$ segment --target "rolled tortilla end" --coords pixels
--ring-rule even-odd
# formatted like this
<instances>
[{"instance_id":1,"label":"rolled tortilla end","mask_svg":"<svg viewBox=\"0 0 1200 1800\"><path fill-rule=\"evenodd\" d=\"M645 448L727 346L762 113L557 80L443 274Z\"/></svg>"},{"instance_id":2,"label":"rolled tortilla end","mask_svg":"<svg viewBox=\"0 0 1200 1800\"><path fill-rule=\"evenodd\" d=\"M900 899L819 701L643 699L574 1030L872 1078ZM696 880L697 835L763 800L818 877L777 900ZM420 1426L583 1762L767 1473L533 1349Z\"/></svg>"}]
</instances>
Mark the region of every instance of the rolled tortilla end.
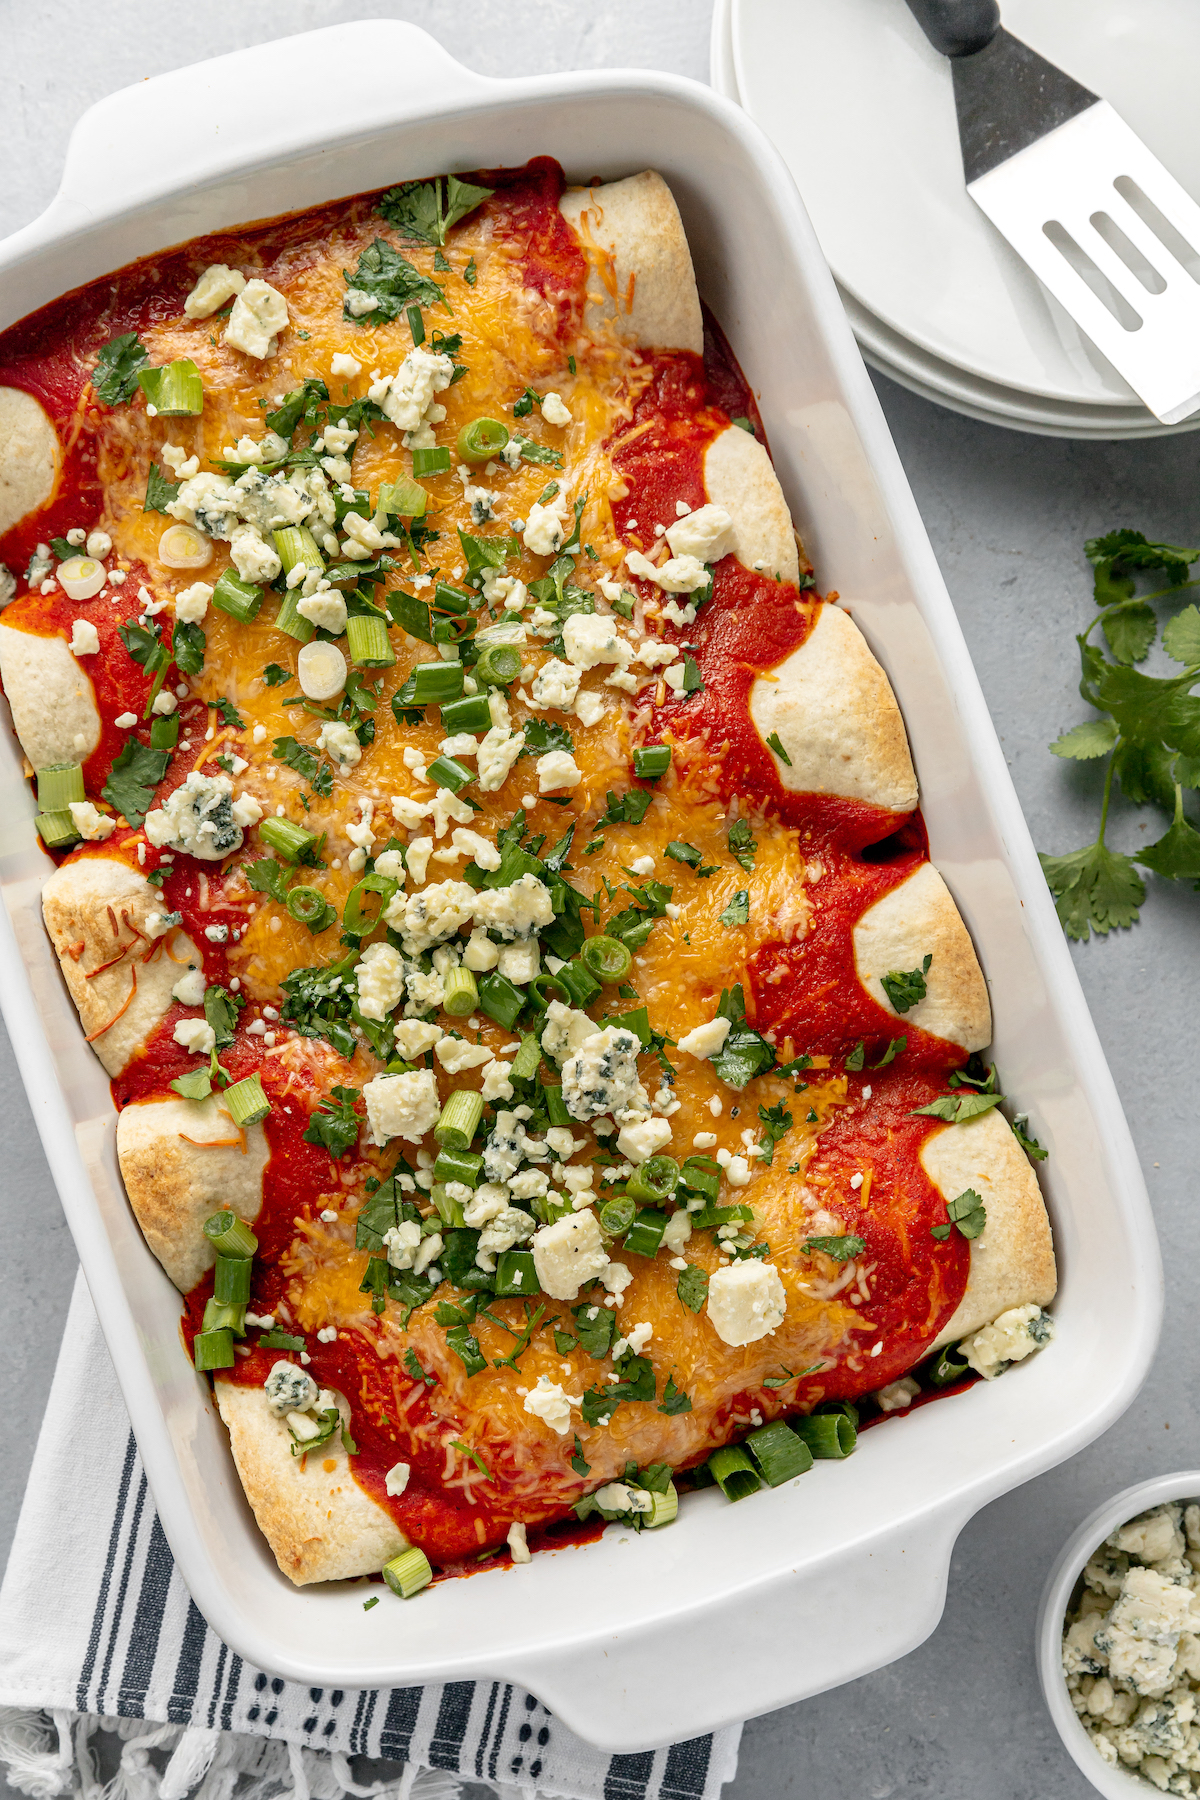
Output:
<instances>
[{"instance_id":1,"label":"rolled tortilla end","mask_svg":"<svg viewBox=\"0 0 1200 1800\"><path fill-rule=\"evenodd\" d=\"M930 1179L949 1202L970 1189L977 1193L985 1208L986 1223L980 1235L971 1240L969 1278L961 1302L931 1348L931 1352L981 1329L1008 1309L1028 1304L1048 1306L1057 1292L1057 1273L1049 1220L1035 1173L1006 1120L995 1109L967 1122L943 1126L932 1133L920 1152L920 1161Z\"/></svg>"},{"instance_id":2,"label":"rolled tortilla end","mask_svg":"<svg viewBox=\"0 0 1200 1800\"><path fill-rule=\"evenodd\" d=\"M704 480L708 501L725 509L733 522L733 553L744 567L795 585L799 578L799 556L791 516L775 471L764 445L743 428L731 425L710 442L704 460Z\"/></svg>"},{"instance_id":3,"label":"rolled tortilla end","mask_svg":"<svg viewBox=\"0 0 1200 1800\"><path fill-rule=\"evenodd\" d=\"M387 1511L358 1486L338 1433L310 1453L293 1455L293 1441L285 1420L272 1411L262 1387L240 1385L218 1375L214 1384L220 1414L228 1429L235 1465L256 1520L268 1542L282 1573L297 1586L354 1578L379 1571L387 1561L409 1545ZM336 1395L344 1423L349 1424L351 1411L343 1396Z\"/></svg>"},{"instance_id":4,"label":"rolled tortilla end","mask_svg":"<svg viewBox=\"0 0 1200 1800\"><path fill-rule=\"evenodd\" d=\"M967 929L939 872L926 862L861 916L852 931L856 973L875 1001L898 1022L898 1031L912 1024L969 1052L983 1049L991 1040L990 1004L986 984ZM891 974L909 975L921 971L926 996L904 1010L895 1006L882 982Z\"/></svg>"},{"instance_id":5,"label":"rolled tortilla end","mask_svg":"<svg viewBox=\"0 0 1200 1800\"><path fill-rule=\"evenodd\" d=\"M12 715L13 725L25 754L35 771L54 763L86 761L100 742L101 720L91 681L61 635L40 635L0 623L0 676Z\"/></svg>"},{"instance_id":6,"label":"rolled tortilla end","mask_svg":"<svg viewBox=\"0 0 1200 1800\"><path fill-rule=\"evenodd\" d=\"M890 684L854 622L838 606L822 604L805 641L769 673L756 679L750 693L750 715L764 745L772 735L783 745L788 761L775 757L777 775L787 792L826 794L860 800L890 811L907 814L918 804L918 787L903 721Z\"/></svg>"},{"instance_id":7,"label":"rolled tortilla end","mask_svg":"<svg viewBox=\"0 0 1200 1800\"><path fill-rule=\"evenodd\" d=\"M572 227L589 262L585 323L592 328L611 320L621 337L644 349L681 349L703 354L703 324L692 259L676 202L664 179L654 171L644 171L619 181L587 188L568 188L559 201L560 212Z\"/></svg>"},{"instance_id":8,"label":"rolled tortilla end","mask_svg":"<svg viewBox=\"0 0 1200 1800\"><path fill-rule=\"evenodd\" d=\"M54 425L36 398L24 390L0 386L0 537L47 502L53 493L61 464L62 450Z\"/></svg>"}]
</instances>

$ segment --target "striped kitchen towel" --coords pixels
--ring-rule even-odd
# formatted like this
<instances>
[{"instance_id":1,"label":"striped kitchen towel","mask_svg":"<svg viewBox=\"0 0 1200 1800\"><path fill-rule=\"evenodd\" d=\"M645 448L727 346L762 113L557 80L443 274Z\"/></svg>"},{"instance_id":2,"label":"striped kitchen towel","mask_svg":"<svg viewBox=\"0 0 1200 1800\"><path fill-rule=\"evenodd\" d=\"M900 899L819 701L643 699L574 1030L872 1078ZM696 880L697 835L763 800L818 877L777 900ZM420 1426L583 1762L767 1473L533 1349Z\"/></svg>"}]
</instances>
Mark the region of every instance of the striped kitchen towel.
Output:
<instances>
[{"instance_id":1,"label":"striped kitchen towel","mask_svg":"<svg viewBox=\"0 0 1200 1800\"><path fill-rule=\"evenodd\" d=\"M485 1679L376 1692L300 1686L249 1665L216 1637L182 1585L155 1510L112 1367L86 1286L78 1276L46 1414L0 1597L0 1759L12 1783L41 1800L70 1793L91 1800L102 1792L96 1762L118 1764L103 1791L109 1800L331 1800L374 1792L403 1800L454 1800L465 1783L478 1783L500 1795L561 1796L576 1800L715 1800L736 1769L740 1725L652 1752L612 1755L582 1743L526 1691ZM385 1759L398 1766L365 1783L350 1758Z\"/></svg>"}]
</instances>

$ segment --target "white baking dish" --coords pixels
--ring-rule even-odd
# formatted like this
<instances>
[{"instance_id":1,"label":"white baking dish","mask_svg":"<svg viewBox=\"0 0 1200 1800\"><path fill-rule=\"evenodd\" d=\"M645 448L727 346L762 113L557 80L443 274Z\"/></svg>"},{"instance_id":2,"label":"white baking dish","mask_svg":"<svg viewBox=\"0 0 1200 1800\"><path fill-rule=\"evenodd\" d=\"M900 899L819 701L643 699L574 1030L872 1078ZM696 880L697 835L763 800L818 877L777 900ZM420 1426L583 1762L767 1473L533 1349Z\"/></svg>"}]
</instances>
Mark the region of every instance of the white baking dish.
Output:
<instances>
[{"instance_id":1,"label":"white baking dish","mask_svg":"<svg viewBox=\"0 0 1200 1800\"><path fill-rule=\"evenodd\" d=\"M1113 1422L1137 1392L1156 1346L1162 1277L1151 1216L1128 1132L941 576L791 176L744 113L700 86L663 75L615 72L494 82L465 71L415 27L378 20L315 32L148 81L95 106L73 134L61 191L44 217L0 247L4 324L97 275L194 235L439 170L515 163L549 152L578 180L659 168L682 206L702 291L724 326L761 403L780 476L822 580L847 599L891 677L907 717L933 849L977 942L992 989L999 1067L1053 1153L1045 1171L1062 1272L1057 1344L1001 1381L870 1431L855 1456L733 1510L714 1489L685 1500L678 1525L638 1540L611 1528L604 1540L363 1612L361 1590L295 1589L279 1575L245 1505L214 1410L178 1348L179 1299L151 1257L122 1197L107 1082L84 1040L40 925L37 896L45 871L15 742L5 733L0 751L0 968L6 1017L53 1171L129 1407L166 1534L187 1585L216 1631L252 1662L307 1683L378 1686L488 1674L524 1683L586 1740L621 1750L641 1749L779 1706L858 1676L914 1648L938 1623L953 1540L978 1507L1081 1448ZM304 91L313 69L354 71L354 105L314 122L310 108L273 105L267 97Z\"/></svg>"}]
</instances>

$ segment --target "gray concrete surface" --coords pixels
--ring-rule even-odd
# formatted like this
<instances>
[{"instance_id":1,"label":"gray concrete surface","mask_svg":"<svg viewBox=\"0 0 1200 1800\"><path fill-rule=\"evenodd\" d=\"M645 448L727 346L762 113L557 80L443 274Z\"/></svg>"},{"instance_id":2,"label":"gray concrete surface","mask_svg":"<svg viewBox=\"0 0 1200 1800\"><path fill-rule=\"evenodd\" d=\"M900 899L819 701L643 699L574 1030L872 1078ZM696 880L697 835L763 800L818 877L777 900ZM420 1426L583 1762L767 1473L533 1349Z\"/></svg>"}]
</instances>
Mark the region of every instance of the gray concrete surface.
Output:
<instances>
[{"instance_id":1,"label":"gray concrete surface","mask_svg":"<svg viewBox=\"0 0 1200 1800\"><path fill-rule=\"evenodd\" d=\"M955 1551L944 1618L933 1638L903 1661L849 1686L749 1724L730 1800L961 1800L1081 1800L1090 1790L1060 1747L1038 1693L1030 1640L1042 1578L1063 1538L1101 1498L1140 1477L1198 1463L1194 1271L1200 1248L1195 1169L1199 896L1152 878L1143 922L1131 932L1074 949L1075 959L1125 1105L1150 1186L1168 1271L1163 1346L1142 1395L1121 1421L1087 1452L984 1510L965 1531ZM1187 436L1121 445L1075 444L1026 436L966 421L879 380L880 395L965 630L1037 846L1054 851L1076 848L1092 838L1098 787L1092 771L1055 761L1044 746L1082 715L1073 634L1091 615L1083 538L1121 524L1176 542L1194 541L1200 521L1196 474L1200 440ZM573 6L562 0L383 5L312 0L196 0L186 8L119 0L99 14L81 0L56 0L4 14L7 116L0 233L31 219L52 194L70 126L89 102L135 79L215 53L337 20L372 15L404 16L426 27L468 65L496 74L627 63L706 77L709 6L701 0ZM0 1044L0 1160L5 1252L4 1388L10 1394L5 1456L0 1463L0 1531L6 1544L15 1521L69 1292L75 1259L6 1044ZM1110 841L1126 848L1161 829L1158 819L1117 809Z\"/></svg>"}]
</instances>

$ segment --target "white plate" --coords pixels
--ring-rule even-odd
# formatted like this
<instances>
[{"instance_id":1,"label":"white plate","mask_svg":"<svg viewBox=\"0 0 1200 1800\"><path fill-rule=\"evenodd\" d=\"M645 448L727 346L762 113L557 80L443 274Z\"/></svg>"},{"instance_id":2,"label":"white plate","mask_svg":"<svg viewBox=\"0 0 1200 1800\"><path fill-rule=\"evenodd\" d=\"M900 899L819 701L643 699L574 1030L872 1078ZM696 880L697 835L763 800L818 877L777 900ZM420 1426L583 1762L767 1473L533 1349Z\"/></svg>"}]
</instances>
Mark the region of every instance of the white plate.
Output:
<instances>
[{"instance_id":1,"label":"white plate","mask_svg":"<svg viewBox=\"0 0 1200 1800\"><path fill-rule=\"evenodd\" d=\"M990 226L963 188L949 65L932 51L901 0L842 0L834 9L809 0L717 0L713 36L713 80L719 90L741 100L775 140L797 179L869 360L905 384L976 416L1061 435L1161 435L1155 421ZM1004 11L1009 27L1111 99L1192 192L1200 194L1200 135L1190 129L1190 107L1162 105L1163 68L1184 67L1189 46L1200 50L1200 16L1171 0L1149 0L1134 16L1116 0L1014 0ZM797 106L797 68L808 71ZM889 344L908 345L898 358Z\"/></svg>"},{"instance_id":2,"label":"white plate","mask_svg":"<svg viewBox=\"0 0 1200 1800\"><path fill-rule=\"evenodd\" d=\"M209 1393L179 1349L179 1300L140 1235L119 1185L109 1087L83 1036L40 921L37 896L46 871L15 739L0 732L0 997L40 1131L130 1412L166 1534L186 1584L217 1633L252 1662L309 1684L376 1688L488 1675L524 1684L586 1740L626 1752L690 1736L850 1680L914 1648L939 1620L951 1550L961 1526L984 1503L1077 1451L1110 1426L1134 1397L1154 1354L1161 1314L1161 1274L1153 1221L1127 1128L949 598L828 271L785 165L744 113L697 83L635 70L496 81L466 71L414 26L381 19L314 32L144 82L93 107L74 132L60 193L42 218L0 246L0 327L60 294L164 245L409 177L556 155L576 179L660 168L679 200L701 283L760 401L783 487L824 581L847 595L905 710L934 855L959 902L991 982L998 1063L1052 1153L1045 1177L1062 1271L1056 1346L996 1383L870 1430L856 1455L731 1510L716 1489L685 1497L677 1525L635 1541L611 1528L601 1542L440 1585L410 1604L386 1601L365 1615L355 1587L295 1588L281 1576L248 1511ZM336 112L262 106L262 94L298 91L323 67L355 70L354 108ZM130 157L129 143L154 144L154 157Z\"/></svg>"}]
</instances>

